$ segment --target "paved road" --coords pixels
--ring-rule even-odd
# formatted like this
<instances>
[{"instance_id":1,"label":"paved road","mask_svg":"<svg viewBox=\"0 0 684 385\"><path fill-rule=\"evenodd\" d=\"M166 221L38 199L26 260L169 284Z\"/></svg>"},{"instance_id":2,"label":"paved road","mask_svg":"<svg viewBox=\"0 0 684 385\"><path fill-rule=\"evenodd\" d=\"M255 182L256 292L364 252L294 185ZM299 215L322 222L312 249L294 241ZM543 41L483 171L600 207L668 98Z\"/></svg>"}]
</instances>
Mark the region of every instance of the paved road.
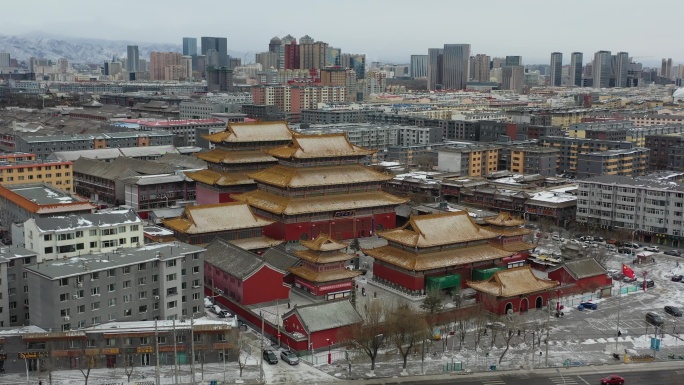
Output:
<instances>
[{"instance_id":1,"label":"paved road","mask_svg":"<svg viewBox=\"0 0 684 385\"><path fill-rule=\"evenodd\" d=\"M394 382L390 379L383 383L387 385L444 385L448 384L471 385L589 385L600 384L600 379L608 375L596 373L590 368L586 368L586 374L565 374L563 369L556 373L549 375L521 374L506 374L482 378L459 376L447 379L416 381L400 381ZM649 371L616 372L626 379L625 385L675 385L684 383L684 367L680 369Z\"/></svg>"}]
</instances>

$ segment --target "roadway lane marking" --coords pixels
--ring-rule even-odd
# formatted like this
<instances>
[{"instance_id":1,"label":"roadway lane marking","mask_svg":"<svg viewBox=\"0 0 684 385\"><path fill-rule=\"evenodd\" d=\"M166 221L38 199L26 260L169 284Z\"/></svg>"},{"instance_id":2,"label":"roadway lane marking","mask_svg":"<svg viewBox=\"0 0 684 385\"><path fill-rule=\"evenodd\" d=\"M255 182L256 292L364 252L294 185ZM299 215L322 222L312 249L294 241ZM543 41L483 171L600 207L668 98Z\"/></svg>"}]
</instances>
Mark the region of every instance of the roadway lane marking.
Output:
<instances>
[{"instance_id":1,"label":"roadway lane marking","mask_svg":"<svg viewBox=\"0 0 684 385\"><path fill-rule=\"evenodd\" d=\"M580 376L577 376L578 378L586 384L588 385L592 385Z\"/></svg>"},{"instance_id":2,"label":"roadway lane marking","mask_svg":"<svg viewBox=\"0 0 684 385\"><path fill-rule=\"evenodd\" d=\"M505 382L499 379L485 379L487 380L482 380L483 384L486 385L505 385Z\"/></svg>"},{"instance_id":3,"label":"roadway lane marking","mask_svg":"<svg viewBox=\"0 0 684 385\"><path fill-rule=\"evenodd\" d=\"M549 377L549 379L553 382L558 385L562 384L563 385L577 385L577 382L571 377L565 376L567 377Z\"/></svg>"}]
</instances>

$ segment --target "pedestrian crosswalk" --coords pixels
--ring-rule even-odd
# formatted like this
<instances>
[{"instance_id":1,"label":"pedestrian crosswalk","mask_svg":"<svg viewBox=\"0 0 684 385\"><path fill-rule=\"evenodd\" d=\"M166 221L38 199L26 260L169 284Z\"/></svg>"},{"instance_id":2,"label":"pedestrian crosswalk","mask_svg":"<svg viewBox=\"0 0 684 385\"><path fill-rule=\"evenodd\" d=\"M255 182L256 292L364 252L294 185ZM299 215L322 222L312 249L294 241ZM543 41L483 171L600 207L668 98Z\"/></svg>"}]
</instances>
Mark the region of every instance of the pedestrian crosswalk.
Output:
<instances>
[{"instance_id":1,"label":"pedestrian crosswalk","mask_svg":"<svg viewBox=\"0 0 684 385\"><path fill-rule=\"evenodd\" d=\"M502 380L498 378L493 378L489 379L483 379L482 381L483 385L505 385L505 382Z\"/></svg>"},{"instance_id":2,"label":"pedestrian crosswalk","mask_svg":"<svg viewBox=\"0 0 684 385\"><path fill-rule=\"evenodd\" d=\"M576 385L578 384L575 378L568 376L563 377L561 376L558 376L554 377L550 377L549 379L556 385Z\"/></svg>"}]
</instances>

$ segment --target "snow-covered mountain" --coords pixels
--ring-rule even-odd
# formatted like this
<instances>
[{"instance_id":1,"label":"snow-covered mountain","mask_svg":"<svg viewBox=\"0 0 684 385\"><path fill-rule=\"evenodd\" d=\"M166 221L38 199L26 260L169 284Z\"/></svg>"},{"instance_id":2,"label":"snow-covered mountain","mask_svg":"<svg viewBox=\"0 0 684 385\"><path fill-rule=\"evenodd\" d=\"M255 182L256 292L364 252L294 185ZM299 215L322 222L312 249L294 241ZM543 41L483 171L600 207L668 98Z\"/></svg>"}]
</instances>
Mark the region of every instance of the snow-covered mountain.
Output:
<instances>
[{"instance_id":1,"label":"snow-covered mountain","mask_svg":"<svg viewBox=\"0 0 684 385\"><path fill-rule=\"evenodd\" d=\"M126 50L128 45L139 45L139 58L148 60L151 51L168 52L182 52L182 45L176 44L122 41L55 36L38 32L34 32L25 35L15 36L0 35L0 52L9 52L12 57L20 61L27 60L31 57L54 59L65 58L74 63L100 63L107 60L112 60L113 55L120 58L126 57ZM243 54L229 51L229 55L241 58Z\"/></svg>"}]
</instances>

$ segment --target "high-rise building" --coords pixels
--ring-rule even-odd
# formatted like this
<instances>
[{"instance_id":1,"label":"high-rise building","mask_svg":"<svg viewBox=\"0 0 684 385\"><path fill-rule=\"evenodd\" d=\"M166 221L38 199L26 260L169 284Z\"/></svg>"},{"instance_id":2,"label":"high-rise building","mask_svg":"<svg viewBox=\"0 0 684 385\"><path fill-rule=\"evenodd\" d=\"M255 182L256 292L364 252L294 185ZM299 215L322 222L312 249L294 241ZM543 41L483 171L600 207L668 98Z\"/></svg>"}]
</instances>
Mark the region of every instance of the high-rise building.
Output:
<instances>
[{"instance_id":1,"label":"high-rise building","mask_svg":"<svg viewBox=\"0 0 684 385\"><path fill-rule=\"evenodd\" d=\"M508 66L521 66L522 64L522 57L520 56L506 56L505 61L505 65Z\"/></svg>"},{"instance_id":2,"label":"high-rise building","mask_svg":"<svg viewBox=\"0 0 684 385\"><path fill-rule=\"evenodd\" d=\"M180 67L182 65L181 61L182 55L176 52L150 52L150 80L178 80L184 72Z\"/></svg>"},{"instance_id":3,"label":"high-rise building","mask_svg":"<svg viewBox=\"0 0 684 385\"><path fill-rule=\"evenodd\" d=\"M490 56L483 54L477 54L475 57L475 64L473 69L471 69L473 72L473 77L474 81L479 82L490 82Z\"/></svg>"},{"instance_id":4,"label":"high-rise building","mask_svg":"<svg viewBox=\"0 0 684 385\"><path fill-rule=\"evenodd\" d=\"M300 45L305 44L312 44L314 43L314 39L308 35L304 35L306 36L301 37L299 43Z\"/></svg>"},{"instance_id":5,"label":"high-rise building","mask_svg":"<svg viewBox=\"0 0 684 385\"><path fill-rule=\"evenodd\" d=\"M0 67L10 67L11 57L10 58L10 53L4 52L0 52Z\"/></svg>"},{"instance_id":6,"label":"high-rise building","mask_svg":"<svg viewBox=\"0 0 684 385\"><path fill-rule=\"evenodd\" d=\"M231 68L225 67L207 67L206 70L207 87L209 92L224 91L233 91L233 72Z\"/></svg>"},{"instance_id":7,"label":"high-rise building","mask_svg":"<svg viewBox=\"0 0 684 385\"><path fill-rule=\"evenodd\" d=\"M428 65L427 69L428 85L428 90L434 90L441 89L443 83L442 79L443 67L443 48L429 48L428 51Z\"/></svg>"},{"instance_id":8,"label":"high-rise building","mask_svg":"<svg viewBox=\"0 0 684 385\"><path fill-rule=\"evenodd\" d=\"M562 72L562 53L558 52L551 53L550 66L550 80L549 84L552 86L561 86Z\"/></svg>"},{"instance_id":9,"label":"high-rise building","mask_svg":"<svg viewBox=\"0 0 684 385\"><path fill-rule=\"evenodd\" d=\"M422 78L427 77L427 69L428 55L411 55L410 70L410 77L415 79L416 78Z\"/></svg>"},{"instance_id":10,"label":"high-rise building","mask_svg":"<svg viewBox=\"0 0 684 385\"><path fill-rule=\"evenodd\" d=\"M364 79L366 71L365 60L366 59L365 54L349 54L349 63L347 68L354 70L356 74L356 79Z\"/></svg>"},{"instance_id":11,"label":"high-rise building","mask_svg":"<svg viewBox=\"0 0 684 385\"><path fill-rule=\"evenodd\" d=\"M326 67L333 66L337 67L341 66L341 48L327 47L326 52Z\"/></svg>"},{"instance_id":12,"label":"high-rise building","mask_svg":"<svg viewBox=\"0 0 684 385\"><path fill-rule=\"evenodd\" d=\"M669 79L673 78L672 77L672 59L670 58L667 59L663 57L661 67L660 76Z\"/></svg>"},{"instance_id":13,"label":"high-rise building","mask_svg":"<svg viewBox=\"0 0 684 385\"><path fill-rule=\"evenodd\" d=\"M300 55L299 46L296 41L297 40L293 40L284 46L284 69L300 69Z\"/></svg>"},{"instance_id":14,"label":"high-rise building","mask_svg":"<svg viewBox=\"0 0 684 385\"><path fill-rule=\"evenodd\" d=\"M443 57L442 78L444 89L451 90L462 90L466 88L466 84L468 80L470 51L470 44L445 44L443 50Z\"/></svg>"},{"instance_id":15,"label":"high-rise building","mask_svg":"<svg viewBox=\"0 0 684 385\"><path fill-rule=\"evenodd\" d=\"M139 63L139 51L137 45L128 45L127 48L127 72L140 72Z\"/></svg>"},{"instance_id":16,"label":"high-rise building","mask_svg":"<svg viewBox=\"0 0 684 385\"><path fill-rule=\"evenodd\" d=\"M189 79L193 78L193 57L189 55L184 55L182 56L181 57L181 66L183 71L182 78Z\"/></svg>"},{"instance_id":17,"label":"high-rise building","mask_svg":"<svg viewBox=\"0 0 684 385\"><path fill-rule=\"evenodd\" d=\"M576 86L582 86L582 73L583 57L583 53L579 52L573 52L571 55L570 78L570 84Z\"/></svg>"},{"instance_id":18,"label":"high-rise building","mask_svg":"<svg viewBox=\"0 0 684 385\"><path fill-rule=\"evenodd\" d=\"M183 44L183 50L182 54L185 55L195 57L197 54L197 38L188 37L184 37L182 40Z\"/></svg>"},{"instance_id":19,"label":"high-rise building","mask_svg":"<svg viewBox=\"0 0 684 385\"><path fill-rule=\"evenodd\" d=\"M226 67L230 64L228 55L227 50L227 38L223 37L201 37L201 53L208 56L210 56L206 53L210 50L215 50L217 57L217 66L222 67Z\"/></svg>"},{"instance_id":20,"label":"high-rise building","mask_svg":"<svg viewBox=\"0 0 684 385\"><path fill-rule=\"evenodd\" d=\"M610 51L602 51L595 52L594 59L592 64L592 68L593 88L608 88L610 84L611 68L612 57Z\"/></svg>"},{"instance_id":21,"label":"high-rise building","mask_svg":"<svg viewBox=\"0 0 684 385\"><path fill-rule=\"evenodd\" d=\"M282 40L276 36L270 39L268 52L272 53L277 55L276 64L275 62L274 68L280 69L284 67L284 49Z\"/></svg>"},{"instance_id":22,"label":"high-rise building","mask_svg":"<svg viewBox=\"0 0 684 385\"><path fill-rule=\"evenodd\" d=\"M492 64L491 68L494 69L498 69L505 65L505 58L497 57L496 57L492 59Z\"/></svg>"},{"instance_id":23,"label":"high-rise building","mask_svg":"<svg viewBox=\"0 0 684 385\"><path fill-rule=\"evenodd\" d=\"M318 69L325 68L326 64L326 52L328 47L327 43L318 41L314 43L308 44L302 43L302 38L299 45L300 55L300 69Z\"/></svg>"},{"instance_id":24,"label":"high-rise building","mask_svg":"<svg viewBox=\"0 0 684 385\"><path fill-rule=\"evenodd\" d=\"M627 81L629 61L629 56L627 52L618 52L615 56L614 63L615 87L627 87Z\"/></svg>"},{"instance_id":25,"label":"high-rise building","mask_svg":"<svg viewBox=\"0 0 684 385\"><path fill-rule=\"evenodd\" d=\"M261 64L263 71L271 68L278 69L278 64L279 56L277 52L262 52L255 55L255 59L256 63Z\"/></svg>"},{"instance_id":26,"label":"high-rise building","mask_svg":"<svg viewBox=\"0 0 684 385\"><path fill-rule=\"evenodd\" d=\"M524 66L520 65L511 65L513 66L506 65L501 68L502 73L501 86L501 90L512 90L520 94L522 93L523 89L525 75L524 70Z\"/></svg>"}]
</instances>

